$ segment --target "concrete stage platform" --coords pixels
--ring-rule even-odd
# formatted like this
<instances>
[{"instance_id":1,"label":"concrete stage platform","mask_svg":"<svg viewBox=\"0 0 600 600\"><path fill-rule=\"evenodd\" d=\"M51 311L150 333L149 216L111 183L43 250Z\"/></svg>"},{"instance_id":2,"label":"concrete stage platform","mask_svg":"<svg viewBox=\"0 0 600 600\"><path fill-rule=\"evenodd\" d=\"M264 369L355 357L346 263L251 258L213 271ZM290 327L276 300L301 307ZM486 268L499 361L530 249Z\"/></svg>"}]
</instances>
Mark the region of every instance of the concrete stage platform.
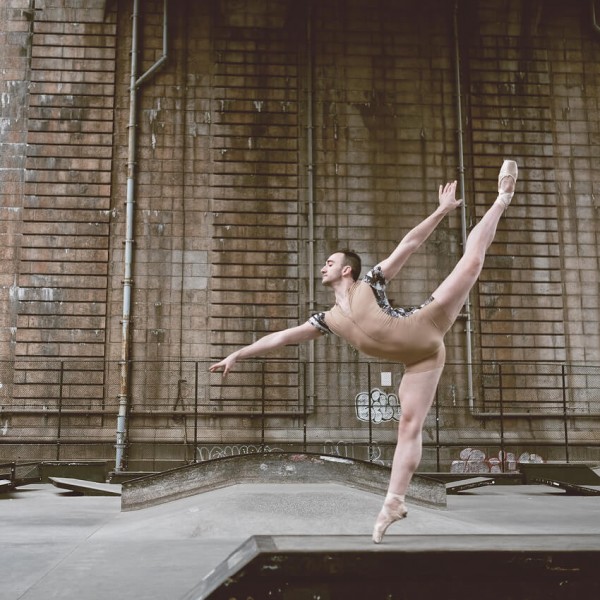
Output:
<instances>
[{"instance_id":1,"label":"concrete stage platform","mask_svg":"<svg viewBox=\"0 0 600 600\"><path fill-rule=\"evenodd\" d=\"M448 599L448 578L474 584L460 593L460 598L495 598L482 580L481 557L495 558L499 574L516 573L515 564L534 566L533 577L556 580L562 595L552 595L540 587L546 598L588 598L587 590L564 584L575 575L585 578L591 559L596 566L600 557L600 498L572 495L546 485L486 485L448 496L445 508L409 503L409 518L393 525L380 546L369 539L384 494L333 483L236 483L138 510L121 511L121 498L108 496L83 496L41 482L0 494L0 599L5 600L45 600L49 598L95 600L108 598L157 600L187 598L218 598L211 589L220 573L232 578L240 567L247 569L238 578L251 576L253 547L272 550L292 568L295 560L302 584L270 598L305 600L317 593L323 600L343 597L329 583L310 581L321 564L339 575L353 565L350 574L371 573L369 600L401 598L391 593L413 577L411 585L418 587L417 574L425 578L428 592L442 591ZM260 572L272 571L273 552L258 557L265 562ZM386 596L377 595L378 574L385 574Z\"/></svg>"}]
</instances>

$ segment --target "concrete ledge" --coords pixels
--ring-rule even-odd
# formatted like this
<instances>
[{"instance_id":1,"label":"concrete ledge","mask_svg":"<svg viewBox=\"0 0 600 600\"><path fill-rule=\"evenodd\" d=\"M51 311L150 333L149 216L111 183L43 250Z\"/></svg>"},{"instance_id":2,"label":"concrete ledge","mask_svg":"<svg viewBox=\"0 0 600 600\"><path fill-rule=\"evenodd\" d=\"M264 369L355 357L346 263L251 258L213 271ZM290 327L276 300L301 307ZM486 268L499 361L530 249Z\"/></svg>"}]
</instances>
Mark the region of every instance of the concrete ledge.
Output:
<instances>
[{"instance_id":1,"label":"concrete ledge","mask_svg":"<svg viewBox=\"0 0 600 600\"><path fill-rule=\"evenodd\" d=\"M549 598L591 598L600 595L600 581L597 576L597 562L600 558L600 536L596 535L466 535L444 536L443 546L438 535L403 536L400 544L385 539L381 545L375 545L365 536L252 536L185 595L180 600L227 600L231 598L258 598L277 597L282 588L290 598L365 598L376 599L403 597L427 598L441 597L451 600L478 600L486 597L492 600L545 600ZM394 595L400 585L402 595Z\"/></svg>"},{"instance_id":2,"label":"concrete ledge","mask_svg":"<svg viewBox=\"0 0 600 600\"><path fill-rule=\"evenodd\" d=\"M600 486L586 486L549 479L537 478L534 482L541 484L547 485L551 487L563 489L568 495L587 496L600 496Z\"/></svg>"},{"instance_id":3,"label":"concrete ledge","mask_svg":"<svg viewBox=\"0 0 600 600\"><path fill-rule=\"evenodd\" d=\"M544 483L549 480L563 482L578 485L600 485L600 476L595 471L585 464L575 463L519 463L519 469L523 475L525 484L539 483L542 479Z\"/></svg>"},{"instance_id":4,"label":"concrete ledge","mask_svg":"<svg viewBox=\"0 0 600 600\"><path fill-rule=\"evenodd\" d=\"M470 478L451 482L445 484L447 494L455 494L467 490L488 485L494 485L495 481L494 478L484 477L478 477L474 478Z\"/></svg>"},{"instance_id":5,"label":"concrete ledge","mask_svg":"<svg viewBox=\"0 0 600 600\"><path fill-rule=\"evenodd\" d=\"M71 478L49 477L49 481L56 487L78 493L83 495L104 496L121 496L121 485L117 484L100 483L91 481Z\"/></svg>"},{"instance_id":6,"label":"concrete ledge","mask_svg":"<svg viewBox=\"0 0 600 600\"><path fill-rule=\"evenodd\" d=\"M367 462L321 454L299 453L269 453L227 457L173 469L162 473L128 481L122 483L121 511L141 509L212 490L241 483L336 483L374 493L382 494L386 493L390 472L389 468ZM435 507L446 507L446 491L444 483L422 476L415 475L406 496L413 502Z\"/></svg>"}]
</instances>

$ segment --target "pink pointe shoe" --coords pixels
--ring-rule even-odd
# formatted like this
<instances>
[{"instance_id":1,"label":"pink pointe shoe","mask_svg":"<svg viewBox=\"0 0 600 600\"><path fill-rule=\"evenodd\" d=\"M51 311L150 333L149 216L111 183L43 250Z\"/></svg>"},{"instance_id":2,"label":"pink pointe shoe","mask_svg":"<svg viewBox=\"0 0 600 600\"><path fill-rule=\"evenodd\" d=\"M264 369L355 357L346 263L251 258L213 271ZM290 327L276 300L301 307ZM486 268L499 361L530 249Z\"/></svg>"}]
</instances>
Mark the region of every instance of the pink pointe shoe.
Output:
<instances>
[{"instance_id":1,"label":"pink pointe shoe","mask_svg":"<svg viewBox=\"0 0 600 600\"><path fill-rule=\"evenodd\" d=\"M514 188L515 190L518 174L518 167L516 162L512 160L505 160L501 168L498 178L498 200L503 204L505 209L508 207L514 194ZM507 178L512 178L512 184L509 182L502 182Z\"/></svg>"},{"instance_id":2,"label":"pink pointe shoe","mask_svg":"<svg viewBox=\"0 0 600 600\"><path fill-rule=\"evenodd\" d=\"M373 542L377 544L381 542L386 531L391 524L406 517L408 512L404 502L404 496L390 493L388 493L383 506L377 518L372 535Z\"/></svg>"}]
</instances>

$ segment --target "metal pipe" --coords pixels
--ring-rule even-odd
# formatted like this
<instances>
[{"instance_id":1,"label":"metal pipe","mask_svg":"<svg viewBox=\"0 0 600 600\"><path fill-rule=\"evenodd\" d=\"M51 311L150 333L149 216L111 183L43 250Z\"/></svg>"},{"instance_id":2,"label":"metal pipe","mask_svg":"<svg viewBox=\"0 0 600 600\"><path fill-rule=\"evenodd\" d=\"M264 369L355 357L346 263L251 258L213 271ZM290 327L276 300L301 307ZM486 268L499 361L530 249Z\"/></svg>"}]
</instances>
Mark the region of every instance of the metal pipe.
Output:
<instances>
[{"instance_id":1,"label":"metal pipe","mask_svg":"<svg viewBox=\"0 0 600 600\"><path fill-rule=\"evenodd\" d=\"M313 57L314 53L312 24L313 12L313 3L309 0L307 8L306 31L307 53L307 170L307 208L308 230L307 235L308 241L309 311L311 315L315 310L315 282L313 270L315 266L315 254L314 247L315 243L314 230L314 206L315 202L314 187L314 147L313 130L314 126L313 119ZM308 345L309 361L307 377L307 394L310 399L313 409L315 398L315 343L311 340Z\"/></svg>"},{"instance_id":2,"label":"metal pipe","mask_svg":"<svg viewBox=\"0 0 600 600\"><path fill-rule=\"evenodd\" d=\"M501 464L504 465L504 459L506 455L504 451L504 401L503 392L502 369L502 363L499 366L499 394L500 404L499 402L500 410L500 449L502 460Z\"/></svg>"},{"instance_id":3,"label":"metal pipe","mask_svg":"<svg viewBox=\"0 0 600 600\"><path fill-rule=\"evenodd\" d=\"M135 187L137 108L137 91L140 85L146 81L163 65L167 58L167 0L163 0L163 56L138 79L137 74L138 69L140 0L133 0L132 27L131 67L129 93L130 103L129 109L126 210L123 292L123 301L120 368L119 410L117 418L115 472L123 470L127 431L127 416L129 401L129 377L131 338L131 292L133 284L133 263Z\"/></svg>"},{"instance_id":4,"label":"metal pipe","mask_svg":"<svg viewBox=\"0 0 600 600\"><path fill-rule=\"evenodd\" d=\"M56 460L60 460L61 428L62 430L62 418L63 392L64 370L64 361L61 361L60 365L59 384L59 391L58 414L57 439Z\"/></svg>"},{"instance_id":5,"label":"metal pipe","mask_svg":"<svg viewBox=\"0 0 600 600\"><path fill-rule=\"evenodd\" d=\"M261 364L261 451L264 451L265 433L265 364L263 361Z\"/></svg>"},{"instance_id":6,"label":"metal pipe","mask_svg":"<svg viewBox=\"0 0 600 600\"><path fill-rule=\"evenodd\" d=\"M163 33L162 37L163 41L163 48L161 57L141 76L137 80L135 84L138 88L161 68L168 58L168 15L167 0L163 0Z\"/></svg>"},{"instance_id":7,"label":"metal pipe","mask_svg":"<svg viewBox=\"0 0 600 600\"><path fill-rule=\"evenodd\" d=\"M465 182L464 174L465 170L464 162L463 131L461 79L460 70L460 56L458 14L459 0L455 0L453 16L453 27L455 58L456 107L458 128L457 134L458 150L458 157L459 187L463 200L461 208L461 227L463 251L466 247L467 233ZM469 293L465 302L464 309L467 370L467 397L470 410L474 408L472 339L472 307Z\"/></svg>"},{"instance_id":8,"label":"metal pipe","mask_svg":"<svg viewBox=\"0 0 600 600\"><path fill-rule=\"evenodd\" d=\"M566 368L564 364L561 365L562 385L563 414L563 426L565 445L565 458L567 463L569 463L569 455L568 432L568 421L567 398Z\"/></svg>"},{"instance_id":9,"label":"metal pipe","mask_svg":"<svg viewBox=\"0 0 600 600\"><path fill-rule=\"evenodd\" d=\"M250 410L245 411L235 410L226 411L218 410L190 410L176 411L171 409L167 410L137 410L128 413L128 418L145 417L192 417L195 415L213 418L228 416L245 416L262 417L263 413ZM94 410L61 409L57 408L53 409L22 409L6 410L2 411L2 416L21 416L25 415L30 416L36 415L45 417L54 416L69 416L90 417L115 414L115 410L100 409ZM302 410L293 411L263 411L265 416L288 417L293 419L297 419L303 416ZM4 440L0 440L0 443L4 443ZM11 443L15 443L13 439Z\"/></svg>"},{"instance_id":10,"label":"metal pipe","mask_svg":"<svg viewBox=\"0 0 600 600\"><path fill-rule=\"evenodd\" d=\"M369 433L368 450L368 461L373 462L374 453L373 450L373 399L371 391L372 390L371 373L371 365L370 361L367 365L367 391L369 403L368 406L369 410L368 413L369 425L368 429Z\"/></svg>"},{"instance_id":11,"label":"metal pipe","mask_svg":"<svg viewBox=\"0 0 600 600\"><path fill-rule=\"evenodd\" d=\"M590 4L591 14L592 25L596 31L600 33L600 26L597 21L596 14L595 1L597 0L590 0Z\"/></svg>"},{"instance_id":12,"label":"metal pipe","mask_svg":"<svg viewBox=\"0 0 600 600\"><path fill-rule=\"evenodd\" d=\"M232 410L227 411L217 410L193 410L175 411L171 409L167 410L139 410L129 413L129 418L154 416L167 417L192 417L197 414L198 416L214 418L234 416L249 416L262 417L262 413L250 410L246 411ZM115 416L115 410L101 409L80 410L76 409L55 408L53 409L8 409L2 410L2 415L6 417L11 416L42 416L46 417L59 415L66 416L92 417L97 416ZM508 418L545 419L565 419L561 408L561 412L539 412L533 413L527 412L505 411L501 412L493 411L477 412L473 415L483 419L490 418ZM304 414L303 408L294 412L290 411L265 411L265 416L289 417L294 419L303 418ZM567 418L574 418L578 420L595 419L600 418L600 412L591 412L580 414L567 414ZM6 443L8 438L0 439L0 444Z\"/></svg>"},{"instance_id":13,"label":"metal pipe","mask_svg":"<svg viewBox=\"0 0 600 600\"><path fill-rule=\"evenodd\" d=\"M306 452L307 448L307 419L308 415L307 410L307 401L306 394L303 394L303 417L302 421L303 425L303 451ZM306 381L306 363L304 366L304 381Z\"/></svg>"},{"instance_id":14,"label":"metal pipe","mask_svg":"<svg viewBox=\"0 0 600 600\"><path fill-rule=\"evenodd\" d=\"M194 448L198 447L197 446L198 438L198 393L199 371L199 365L196 361L195 368L195 381L194 404ZM197 462L195 455L194 456L194 462Z\"/></svg>"},{"instance_id":15,"label":"metal pipe","mask_svg":"<svg viewBox=\"0 0 600 600\"><path fill-rule=\"evenodd\" d=\"M126 425L129 391L129 367L131 292L132 278L133 234L134 196L136 143L135 129L136 125L137 101L136 85L138 62L139 14L139 0L133 0L132 21L132 36L129 96L130 102L129 110L126 209L124 266L121 344L120 371L119 409L117 418L115 472L123 470L123 462L126 443Z\"/></svg>"}]
</instances>

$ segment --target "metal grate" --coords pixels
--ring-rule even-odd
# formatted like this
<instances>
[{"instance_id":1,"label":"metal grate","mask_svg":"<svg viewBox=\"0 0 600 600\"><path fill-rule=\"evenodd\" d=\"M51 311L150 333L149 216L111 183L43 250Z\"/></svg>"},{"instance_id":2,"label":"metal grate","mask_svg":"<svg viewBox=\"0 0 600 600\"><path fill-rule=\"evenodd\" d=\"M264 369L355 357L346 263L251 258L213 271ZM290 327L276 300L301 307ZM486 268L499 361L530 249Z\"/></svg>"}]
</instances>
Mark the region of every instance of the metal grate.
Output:
<instances>
[{"instance_id":1,"label":"metal grate","mask_svg":"<svg viewBox=\"0 0 600 600\"><path fill-rule=\"evenodd\" d=\"M127 447L129 469L151 470L227 455L285 450L321 452L390 464L402 410L396 393L402 374L396 365L381 363L345 362L311 365L295 361L246 361L226 378L208 372L208 362L132 362ZM600 421L600 366L558 363L480 363L473 365L476 398L466 399L466 364L447 364L423 429L424 456L421 469L448 471L464 452L471 456L485 455L488 466L525 456L549 460L600 461L600 442L594 433ZM13 461L97 459L113 459L119 387L119 364L78 361L29 361L26 368L6 362L0 363L0 460Z\"/></svg>"}]
</instances>

